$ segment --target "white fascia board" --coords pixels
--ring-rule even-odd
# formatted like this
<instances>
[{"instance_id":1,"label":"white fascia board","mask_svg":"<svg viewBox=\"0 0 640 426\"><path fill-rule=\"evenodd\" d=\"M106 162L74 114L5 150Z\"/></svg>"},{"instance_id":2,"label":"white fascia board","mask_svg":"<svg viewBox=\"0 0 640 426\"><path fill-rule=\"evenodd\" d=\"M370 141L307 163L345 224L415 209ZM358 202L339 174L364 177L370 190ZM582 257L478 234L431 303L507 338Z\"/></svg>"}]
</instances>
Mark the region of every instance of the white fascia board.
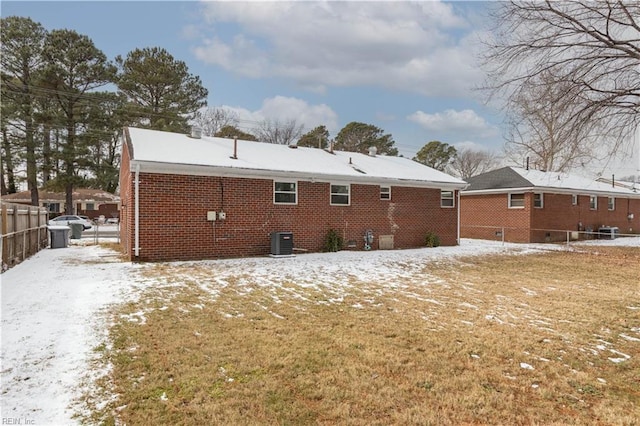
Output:
<instances>
[{"instance_id":1,"label":"white fascia board","mask_svg":"<svg viewBox=\"0 0 640 426\"><path fill-rule=\"evenodd\" d=\"M462 196L469 195L502 194L527 192L555 194L574 195L596 195L606 197L629 198L636 198L640 199L640 193L636 193L623 191L616 192L610 191L595 190L547 187L521 187L519 188L505 188L481 190L463 190L461 193Z\"/></svg>"},{"instance_id":2,"label":"white fascia board","mask_svg":"<svg viewBox=\"0 0 640 426\"><path fill-rule=\"evenodd\" d=\"M343 175L291 172L279 170L266 170L230 167L222 167L154 162L131 160L130 165L133 170L136 165L140 165L140 172L147 173L226 177L243 178L250 178L270 180L277 178L302 181L335 183L339 182L359 184L412 187L451 190L460 190L466 187L467 183L427 181L359 175L348 176Z\"/></svg>"}]
</instances>

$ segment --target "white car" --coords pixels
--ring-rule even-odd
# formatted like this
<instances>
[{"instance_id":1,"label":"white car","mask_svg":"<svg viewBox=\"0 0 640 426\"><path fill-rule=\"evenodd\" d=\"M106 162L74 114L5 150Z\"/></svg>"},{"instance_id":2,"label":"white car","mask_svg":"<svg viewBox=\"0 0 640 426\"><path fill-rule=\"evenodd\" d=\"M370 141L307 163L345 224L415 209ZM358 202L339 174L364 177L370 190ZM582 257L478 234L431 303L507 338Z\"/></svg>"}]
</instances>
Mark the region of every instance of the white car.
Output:
<instances>
[{"instance_id":1,"label":"white car","mask_svg":"<svg viewBox=\"0 0 640 426\"><path fill-rule=\"evenodd\" d=\"M86 219L76 215L61 215L49 221L48 224L50 226L54 226L58 225L59 226L68 225L74 223L79 223L83 225L84 230L92 229L92 223Z\"/></svg>"}]
</instances>

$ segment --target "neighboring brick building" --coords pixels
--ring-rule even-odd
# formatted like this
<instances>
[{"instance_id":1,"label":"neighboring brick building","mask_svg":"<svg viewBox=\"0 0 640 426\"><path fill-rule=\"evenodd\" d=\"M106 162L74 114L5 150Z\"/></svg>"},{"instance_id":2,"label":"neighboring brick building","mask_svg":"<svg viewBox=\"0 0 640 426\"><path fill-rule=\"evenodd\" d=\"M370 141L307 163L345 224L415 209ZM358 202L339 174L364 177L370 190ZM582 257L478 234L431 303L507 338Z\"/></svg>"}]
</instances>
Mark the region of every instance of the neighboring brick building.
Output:
<instances>
[{"instance_id":1,"label":"neighboring brick building","mask_svg":"<svg viewBox=\"0 0 640 426\"><path fill-rule=\"evenodd\" d=\"M120 178L121 212L121 239L125 252L131 259L144 261L185 260L263 255L270 254L272 232L292 232L295 250L314 252L322 250L327 233L333 228L344 240L345 248L359 249L387 247L410 248L424 246L425 235L431 230L438 235L443 245L455 245L458 241L458 193L467 183L406 158L324 150L218 138L194 138L187 135L131 128L125 128ZM364 234L372 231L373 243L365 247Z\"/></svg>"},{"instance_id":2,"label":"neighboring brick building","mask_svg":"<svg viewBox=\"0 0 640 426\"><path fill-rule=\"evenodd\" d=\"M469 185L461 194L461 236L465 238L502 239L512 242L530 242L563 241L567 239L567 230L570 238L596 236L591 232L596 232L602 227L618 227L621 233L640 233L640 193L633 190L562 173L546 172L510 167L506 167L469 178Z\"/></svg>"},{"instance_id":3,"label":"neighboring brick building","mask_svg":"<svg viewBox=\"0 0 640 426\"><path fill-rule=\"evenodd\" d=\"M73 191L73 199L74 203L73 214L81 215L85 215L92 219L96 219L103 215L106 218L118 218L119 214L119 205L120 199L117 195L97 189L81 188L75 188ZM66 194L63 192L55 192L42 189L39 189L39 205L48 209L50 219L64 212L66 205ZM4 195L3 200L14 203L31 205L31 196L30 191L24 191L19 193Z\"/></svg>"}]
</instances>

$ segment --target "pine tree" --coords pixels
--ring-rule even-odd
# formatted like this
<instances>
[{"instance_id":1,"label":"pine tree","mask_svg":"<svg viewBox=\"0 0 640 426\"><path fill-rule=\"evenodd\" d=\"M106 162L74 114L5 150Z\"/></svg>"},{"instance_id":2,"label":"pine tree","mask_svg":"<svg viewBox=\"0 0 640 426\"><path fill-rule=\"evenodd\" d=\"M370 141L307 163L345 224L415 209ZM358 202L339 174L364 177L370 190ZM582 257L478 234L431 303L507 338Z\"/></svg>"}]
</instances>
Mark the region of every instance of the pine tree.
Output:
<instances>
[{"instance_id":1,"label":"pine tree","mask_svg":"<svg viewBox=\"0 0 640 426\"><path fill-rule=\"evenodd\" d=\"M114 66L108 62L103 52L96 48L92 40L71 30L54 30L47 35L44 48L44 53L47 63L46 75L48 80L54 85L54 97L61 108L66 132L66 137L61 152L61 159L64 174L58 177L58 182L65 188L66 196L66 214L73 214L73 186L83 181L78 172L86 160L86 147L81 145L82 140L78 136L80 125L86 123L88 115L88 108L93 98L88 94L93 90L114 80L116 70Z\"/></svg>"},{"instance_id":2,"label":"pine tree","mask_svg":"<svg viewBox=\"0 0 640 426\"><path fill-rule=\"evenodd\" d=\"M129 113L138 126L159 130L179 132L186 132L188 128L188 122L194 117L196 112L206 105L206 99L208 92L202 85L200 78L189 73L186 64L182 61L177 60L163 48L156 47L132 50L126 57L116 56L116 62L119 66L118 87L119 91L125 95L129 101Z\"/></svg>"},{"instance_id":3,"label":"pine tree","mask_svg":"<svg viewBox=\"0 0 640 426\"><path fill-rule=\"evenodd\" d=\"M7 104L13 104L13 108L9 107L3 109L3 113L11 112L10 119L2 123L8 125L9 121L19 129L16 133L21 134L22 144L24 148L26 164L27 183L31 196L32 205L39 205L37 177L37 168L34 114L35 97L42 94L38 92L37 83L44 64L42 53L46 31L41 25L27 18L13 16L1 19L1 39L2 98L3 107ZM10 149L9 133L3 124L3 131L5 154L10 156L14 155ZM13 157L3 165L13 167ZM8 174L14 174L12 169Z\"/></svg>"},{"instance_id":4,"label":"pine tree","mask_svg":"<svg viewBox=\"0 0 640 426\"><path fill-rule=\"evenodd\" d=\"M315 128L302 136L298 141L297 145L303 147L327 148L329 139L329 132L324 125L320 125Z\"/></svg>"},{"instance_id":5,"label":"pine tree","mask_svg":"<svg viewBox=\"0 0 640 426\"><path fill-rule=\"evenodd\" d=\"M378 153L394 156L398 155L398 151L394 146L395 142L390 134L384 134L383 130L373 125L357 122L351 122L344 127L337 135L335 149L339 150L357 152L368 154L369 147L375 147Z\"/></svg>"}]
</instances>

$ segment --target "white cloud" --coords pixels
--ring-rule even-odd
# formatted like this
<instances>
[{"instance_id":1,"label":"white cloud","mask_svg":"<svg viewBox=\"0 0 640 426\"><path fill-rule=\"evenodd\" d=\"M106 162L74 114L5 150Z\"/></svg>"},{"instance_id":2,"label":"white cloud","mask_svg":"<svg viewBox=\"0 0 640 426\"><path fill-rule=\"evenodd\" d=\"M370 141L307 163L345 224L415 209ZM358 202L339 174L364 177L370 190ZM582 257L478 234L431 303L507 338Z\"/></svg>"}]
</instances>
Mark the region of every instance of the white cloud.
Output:
<instances>
[{"instance_id":1,"label":"white cloud","mask_svg":"<svg viewBox=\"0 0 640 426\"><path fill-rule=\"evenodd\" d=\"M370 85L421 93L427 95L466 95L468 89L481 80L481 73L473 63L474 45L471 28L462 16L457 15L452 4L434 1L424 2L203 2L203 15L208 24L211 37L202 40L193 52L201 60L239 74L256 78L269 77L282 77L291 79L303 87Z\"/></svg>"},{"instance_id":2,"label":"white cloud","mask_svg":"<svg viewBox=\"0 0 640 426\"><path fill-rule=\"evenodd\" d=\"M497 129L489 124L486 120L471 109L466 109L459 111L448 109L443 112L439 112L434 114L429 114L422 111L418 111L408 116L407 119L418 124L428 130L439 132L452 133L458 133L466 135L473 135L479 137L489 137L497 135Z\"/></svg>"},{"instance_id":3,"label":"white cloud","mask_svg":"<svg viewBox=\"0 0 640 426\"><path fill-rule=\"evenodd\" d=\"M299 124L303 125L306 132L320 125L325 125L330 132L334 132L338 130L338 118L336 113L326 104L310 105L304 100L295 98L279 96L264 100L260 109L255 111L251 111L244 108L228 106L222 106L222 108L235 112L240 120L240 127L245 130L249 130L258 126L261 121L268 120L283 122L294 120Z\"/></svg>"},{"instance_id":4,"label":"white cloud","mask_svg":"<svg viewBox=\"0 0 640 426\"><path fill-rule=\"evenodd\" d=\"M464 150L478 151L485 152L490 152L489 148L486 146L482 144L476 142L470 141L463 141L455 143L451 144L459 151Z\"/></svg>"}]
</instances>

